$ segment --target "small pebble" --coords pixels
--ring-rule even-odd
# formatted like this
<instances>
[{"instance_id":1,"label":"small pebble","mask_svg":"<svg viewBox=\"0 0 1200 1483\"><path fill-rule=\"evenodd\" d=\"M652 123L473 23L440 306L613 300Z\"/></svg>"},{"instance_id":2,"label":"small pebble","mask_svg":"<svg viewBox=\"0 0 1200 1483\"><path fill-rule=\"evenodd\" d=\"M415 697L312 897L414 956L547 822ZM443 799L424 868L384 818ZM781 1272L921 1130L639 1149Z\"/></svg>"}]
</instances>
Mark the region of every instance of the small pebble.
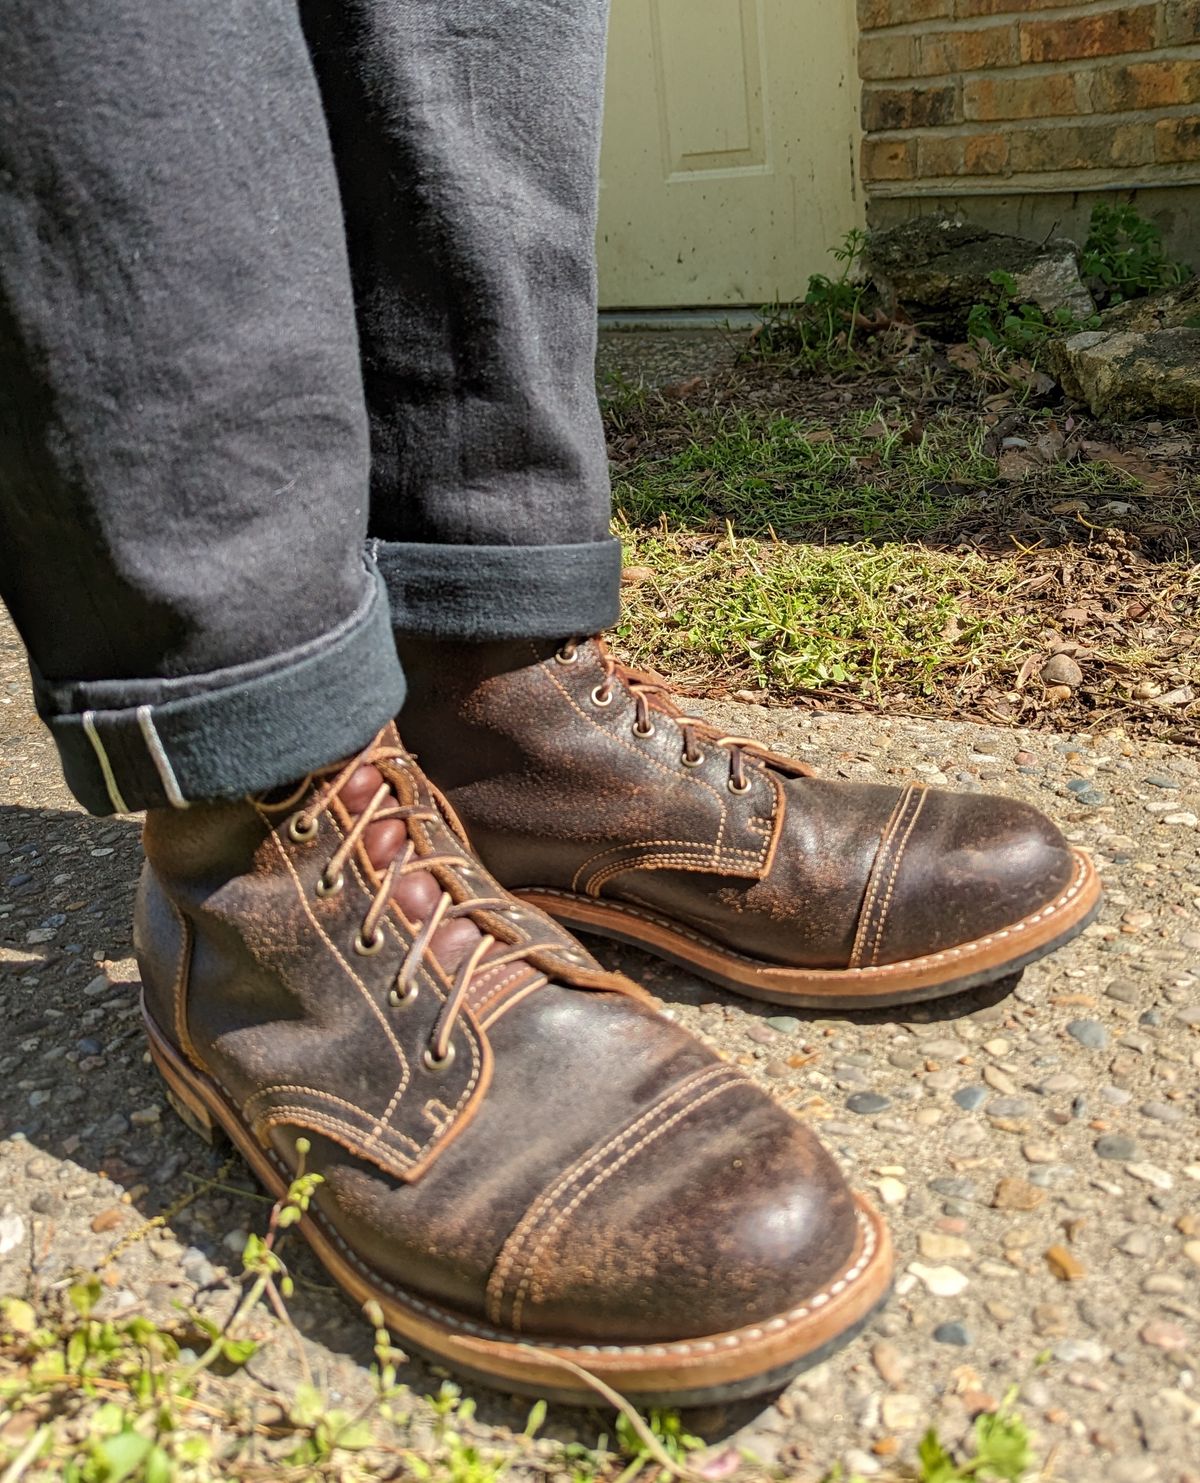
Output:
<instances>
[{"instance_id":1,"label":"small pebble","mask_svg":"<svg viewBox=\"0 0 1200 1483\"><path fill-rule=\"evenodd\" d=\"M1139 1150L1133 1139L1121 1134L1106 1134L1097 1139L1094 1144L1094 1150L1101 1159L1124 1162L1128 1162L1137 1158Z\"/></svg>"},{"instance_id":2,"label":"small pebble","mask_svg":"<svg viewBox=\"0 0 1200 1483\"><path fill-rule=\"evenodd\" d=\"M1085 1048L1098 1050L1106 1048L1110 1042L1109 1032L1102 1024L1092 1019L1079 1019L1068 1023L1067 1030L1069 1035Z\"/></svg>"},{"instance_id":3,"label":"small pebble","mask_svg":"<svg viewBox=\"0 0 1200 1483\"><path fill-rule=\"evenodd\" d=\"M970 1332L961 1322L949 1322L938 1325L933 1331L933 1339L939 1343L959 1347L970 1347L974 1341Z\"/></svg>"},{"instance_id":4,"label":"small pebble","mask_svg":"<svg viewBox=\"0 0 1200 1483\"><path fill-rule=\"evenodd\" d=\"M849 1111L861 1115L870 1115L882 1112L889 1108L892 1104L891 1099L879 1093L869 1091L856 1093L847 1098L845 1105Z\"/></svg>"},{"instance_id":5,"label":"small pebble","mask_svg":"<svg viewBox=\"0 0 1200 1483\"><path fill-rule=\"evenodd\" d=\"M930 1267L918 1262L912 1262L907 1271L919 1279L930 1293L939 1297L954 1297L960 1295L969 1285L969 1279L965 1274L949 1266Z\"/></svg>"}]
</instances>

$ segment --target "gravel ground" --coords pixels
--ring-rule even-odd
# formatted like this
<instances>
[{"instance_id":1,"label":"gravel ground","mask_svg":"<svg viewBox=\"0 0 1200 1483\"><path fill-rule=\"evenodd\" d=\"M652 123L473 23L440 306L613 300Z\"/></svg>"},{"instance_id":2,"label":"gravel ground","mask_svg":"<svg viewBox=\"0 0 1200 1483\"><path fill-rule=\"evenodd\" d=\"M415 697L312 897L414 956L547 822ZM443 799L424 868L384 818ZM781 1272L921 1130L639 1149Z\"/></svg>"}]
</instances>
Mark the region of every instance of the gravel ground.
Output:
<instances>
[{"instance_id":1,"label":"gravel ground","mask_svg":"<svg viewBox=\"0 0 1200 1483\"><path fill-rule=\"evenodd\" d=\"M930 1421L952 1440L1016 1384L1052 1477L1075 1483L1200 1483L1200 1148L1200 752L1103 736L1057 737L955 723L825 715L716 703L700 709L724 726L797 752L832 775L990 789L1033 801L1057 816L1073 840L1095 850L1108 890L1107 910L1079 941L1014 984L920 1010L823 1018L750 1005L633 953L607 954L661 997L672 1014L714 1042L820 1129L854 1178L888 1209L899 1252L897 1295L866 1338L768 1404L691 1417L693 1430L734 1441L807 1481L840 1460L869 1478L911 1453ZM50 743L31 713L21 648L7 622L0 629L4 799L0 812L0 975L9 1030L0 1055L0 1292L26 1293L32 1268L43 1286L78 1268L101 1267L106 1309L169 1316L176 1301L227 1312L244 1233L266 1223L244 1169L197 1145L169 1113L142 1049L128 919L139 856L136 822L86 818L62 788ZM364 1328L303 1254L293 1311L317 1378L339 1397L364 1393ZM248 1367L259 1386L288 1388L298 1372L291 1343L277 1342ZM482 1395L476 1429L502 1446L526 1408ZM603 1421L552 1414L550 1434L593 1442ZM416 1391L436 1393L438 1377L415 1363L406 1374Z\"/></svg>"}]
</instances>

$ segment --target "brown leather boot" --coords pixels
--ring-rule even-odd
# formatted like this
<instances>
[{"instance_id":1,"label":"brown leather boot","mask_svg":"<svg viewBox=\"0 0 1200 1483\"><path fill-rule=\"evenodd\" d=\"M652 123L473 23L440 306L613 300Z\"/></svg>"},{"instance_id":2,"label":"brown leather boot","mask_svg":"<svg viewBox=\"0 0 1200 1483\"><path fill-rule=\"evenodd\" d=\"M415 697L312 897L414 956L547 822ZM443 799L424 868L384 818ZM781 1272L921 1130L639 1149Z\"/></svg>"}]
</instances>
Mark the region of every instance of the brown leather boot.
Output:
<instances>
[{"instance_id":1,"label":"brown leather boot","mask_svg":"<svg viewBox=\"0 0 1200 1483\"><path fill-rule=\"evenodd\" d=\"M201 1131L227 1133L272 1195L280 1195L297 1165L297 1139L312 1142L307 1165L325 1178L303 1229L332 1276L357 1302L376 1301L402 1343L504 1388L594 1403L579 1366L634 1397L684 1403L749 1395L778 1384L857 1330L888 1289L891 1261L887 1232L869 1205L853 1196L816 1138L704 1045L654 1011L630 981L604 971L559 925L504 892L469 852L457 822L389 730L360 757L282 797L150 812L135 933L152 1055L181 1114Z\"/></svg>"},{"instance_id":2,"label":"brown leather boot","mask_svg":"<svg viewBox=\"0 0 1200 1483\"><path fill-rule=\"evenodd\" d=\"M633 943L749 997L815 1008L890 1005L946 995L1012 974L1079 934L1098 908L1100 885L1091 863L1037 810L1007 798L821 780L805 765L681 715L656 679L617 665L600 641L454 645L399 639L412 699L404 715L405 735L463 820L481 857L502 883L573 928Z\"/></svg>"}]
</instances>

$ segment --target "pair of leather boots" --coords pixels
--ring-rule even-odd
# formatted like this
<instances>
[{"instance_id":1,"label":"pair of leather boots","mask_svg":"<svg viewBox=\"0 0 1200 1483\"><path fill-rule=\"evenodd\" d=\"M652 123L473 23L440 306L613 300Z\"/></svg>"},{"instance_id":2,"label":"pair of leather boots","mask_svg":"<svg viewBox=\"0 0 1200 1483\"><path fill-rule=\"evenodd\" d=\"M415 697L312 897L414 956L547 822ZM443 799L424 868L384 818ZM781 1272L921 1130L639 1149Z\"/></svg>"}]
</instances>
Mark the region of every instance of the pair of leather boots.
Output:
<instances>
[{"instance_id":1,"label":"pair of leather boots","mask_svg":"<svg viewBox=\"0 0 1200 1483\"><path fill-rule=\"evenodd\" d=\"M843 1009L932 998L1009 975L1081 931L1099 904L1095 871L1036 810L1001 798L822 781L803 765L684 717L652 678L626 670L594 639L559 646L401 644L413 694L398 732L390 726L363 753L268 796L148 814L136 933L151 1051L178 1110L202 1132L227 1134L271 1192L283 1192L308 1139L307 1166L324 1176L304 1231L335 1280L358 1302L376 1301L402 1344L504 1389L568 1399L592 1399L583 1370L643 1403L722 1401L775 1387L862 1327L891 1285L887 1229L812 1134L726 1060L661 1014L634 983L603 968L570 933L577 928L635 944L739 993L781 1004Z\"/></svg>"}]
</instances>

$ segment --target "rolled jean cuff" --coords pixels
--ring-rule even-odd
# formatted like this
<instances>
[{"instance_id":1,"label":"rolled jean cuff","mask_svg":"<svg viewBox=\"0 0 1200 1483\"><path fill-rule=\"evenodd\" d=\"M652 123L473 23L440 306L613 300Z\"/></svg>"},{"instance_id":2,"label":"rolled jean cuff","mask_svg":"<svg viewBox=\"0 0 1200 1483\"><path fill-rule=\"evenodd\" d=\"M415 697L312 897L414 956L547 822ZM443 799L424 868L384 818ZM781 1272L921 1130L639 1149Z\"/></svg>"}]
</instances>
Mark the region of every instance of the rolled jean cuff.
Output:
<instances>
[{"instance_id":1,"label":"rolled jean cuff","mask_svg":"<svg viewBox=\"0 0 1200 1483\"><path fill-rule=\"evenodd\" d=\"M59 749L66 782L76 799L94 815L244 796L283 785L362 748L401 709L405 684L395 648L386 593L377 573L367 572L367 591L359 609L333 629L290 651L201 675L162 680L50 682L33 675L38 708Z\"/></svg>"},{"instance_id":2,"label":"rolled jean cuff","mask_svg":"<svg viewBox=\"0 0 1200 1483\"><path fill-rule=\"evenodd\" d=\"M554 639L595 633L617 622L623 553L619 539L581 544L545 546L455 546L419 543L372 542L371 550L387 587L395 629L414 636L469 641L532 638Z\"/></svg>"}]
</instances>

